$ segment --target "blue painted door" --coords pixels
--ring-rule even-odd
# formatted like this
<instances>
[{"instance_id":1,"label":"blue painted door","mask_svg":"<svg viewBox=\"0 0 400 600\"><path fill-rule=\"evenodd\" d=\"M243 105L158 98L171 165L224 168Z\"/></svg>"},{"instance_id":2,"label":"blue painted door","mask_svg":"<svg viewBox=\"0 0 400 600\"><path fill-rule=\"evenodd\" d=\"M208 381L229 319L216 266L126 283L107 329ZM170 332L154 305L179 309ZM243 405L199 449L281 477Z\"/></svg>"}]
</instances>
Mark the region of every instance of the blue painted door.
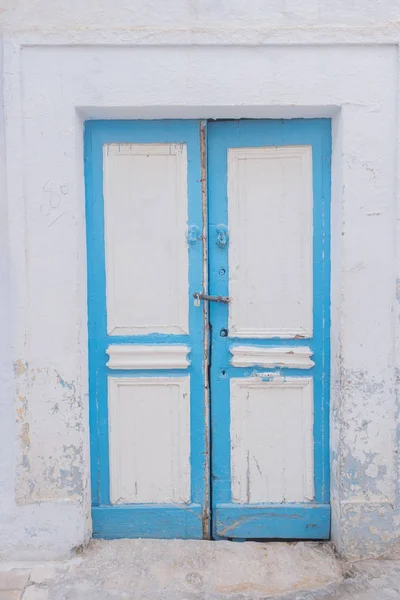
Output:
<instances>
[{"instance_id":1,"label":"blue painted door","mask_svg":"<svg viewBox=\"0 0 400 600\"><path fill-rule=\"evenodd\" d=\"M204 310L194 307L192 295L203 286L202 181L200 154L200 128L198 121L94 121L85 123L86 214L87 230L90 423L91 429L91 467L93 536L104 538L139 537L178 538L200 538L209 536L207 403L204 387Z\"/></svg>"},{"instance_id":2,"label":"blue painted door","mask_svg":"<svg viewBox=\"0 0 400 600\"><path fill-rule=\"evenodd\" d=\"M85 155L88 285L89 373L93 536L105 538L132 537L257 539L280 538L328 539L329 535L329 247L330 125L329 119L280 121L91 121L85 125ZM199 293L228 298L229 302L198 299Z\"/></svg>"},{"instance_id":3,"label":"blue painted door","mask_svg":"<svg viewBox=\"0 0 400 600\"><path fill-rule=\"evenodd\" d=\"M330 530L329 483L329 312L330 120L316 120L211 122L208 126L209 270L211 294L230 297L230 304L210 303L211 346L212 517L214 538L284 538L327 539Z\"/></svg>"}]
</instances>

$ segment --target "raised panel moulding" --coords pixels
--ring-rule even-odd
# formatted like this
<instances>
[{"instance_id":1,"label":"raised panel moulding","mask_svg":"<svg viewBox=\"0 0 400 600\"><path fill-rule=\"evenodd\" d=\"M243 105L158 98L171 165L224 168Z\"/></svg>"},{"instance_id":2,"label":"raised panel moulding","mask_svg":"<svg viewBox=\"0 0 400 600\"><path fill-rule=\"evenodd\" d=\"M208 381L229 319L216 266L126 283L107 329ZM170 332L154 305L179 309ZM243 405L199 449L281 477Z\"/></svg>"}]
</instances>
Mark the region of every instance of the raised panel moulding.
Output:
<instances>
[{"instance_id":1,"label":"raised panel moulding","mask_svg":"<svg viewBox=\"0 0 400 600\"><path fill-rule=\"evenodd\" d=\"M241 504L307 502L312 502L315 496L314 487L313 394L313 379L308 377L276 377L268 381L260 381L256 378L231 378L230 415L231 449L231 479L232 501Z\"/></svg>"},{"instance_id":2,"label":"raised panel moulding","mask_svg":"<svg viewBox=\"0 0 400 600\"><path fill-rule=\"evenodd\" d=\"M190 501L190 377L108 377L109 438L110 456L110 498L112 504L154 504L161 503L186 504Z\"/></svg>"},{"instance_id":3,"label":"raised panel moulding","mask_svg":"<svg viewBox=\"0 0 400 600\"><path fill-rule=\"evenodd\" d=\"M312 146L269 147L229 148L228 153L228 178L229 248L229 295L232 300L229 305L229 329L231 336L243 338L284 338L291 339L312 337L313 315L313 198L312 175Z\"/></svg>"},{"instance_id":4,"label":"raised panel moulding","mask_svg":"<svg viewBox=\"0 0 400 600\"><path fill-rule=\"evenodd\" d=\"M107 331L109 335L139 335L155 333L185 334L189 332L188 317L188 255L187 232L188 210L187 185L187 149L185 144L121 144L116 143L103 146L104 180L104 209L107 321Z\"/></svg>"},{"instance_id":5,"label":"raised panel moulding","mask_svg":"<svg viewBox=\"0 0 400 600\"><path fill-rule=\"evenodd\" d=\"M152 369L185 369L189 366L190 362L187 356L190 350L189 346L183 345L119 345L110 345L105 352L110 356L107 367L111 369L135 370Z\"/></svg>"},{"instance_id":6,"label":"raised panel moulding","mask_svg":"<svg viewBox=\"0 0 400 600\"><path fill-rule=\"evenodd\" d=\"M237 367L260 366L270 368L278 367L287 368L311 369L315 364L311 357L313 353L311 349L305 346L295 347L264 347L246 346L231 346L230 351L232 355L231 365Z\"/></svg>"}]
</instances>

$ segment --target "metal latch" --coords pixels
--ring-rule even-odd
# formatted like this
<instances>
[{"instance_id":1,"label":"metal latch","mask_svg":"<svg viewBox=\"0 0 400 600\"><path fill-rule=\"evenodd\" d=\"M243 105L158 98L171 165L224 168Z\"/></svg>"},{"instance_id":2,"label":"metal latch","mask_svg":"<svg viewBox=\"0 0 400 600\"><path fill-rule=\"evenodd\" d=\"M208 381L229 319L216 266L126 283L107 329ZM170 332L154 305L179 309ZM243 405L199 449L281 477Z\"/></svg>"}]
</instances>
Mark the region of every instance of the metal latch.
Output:
<instances>
[{"instance_id":1,"label":"metal latch","mask_svg":"<svg viewBox=\"0 0 400 600\"><path fill-rule=\"evenodd\" d=\"M223 296L213 296L197 292L193 294L195 306L200 306L200 300L208 301L211 302L224 303L226 304L230 302L230 301L229 297Z\"/></svg>"}]
</instances>

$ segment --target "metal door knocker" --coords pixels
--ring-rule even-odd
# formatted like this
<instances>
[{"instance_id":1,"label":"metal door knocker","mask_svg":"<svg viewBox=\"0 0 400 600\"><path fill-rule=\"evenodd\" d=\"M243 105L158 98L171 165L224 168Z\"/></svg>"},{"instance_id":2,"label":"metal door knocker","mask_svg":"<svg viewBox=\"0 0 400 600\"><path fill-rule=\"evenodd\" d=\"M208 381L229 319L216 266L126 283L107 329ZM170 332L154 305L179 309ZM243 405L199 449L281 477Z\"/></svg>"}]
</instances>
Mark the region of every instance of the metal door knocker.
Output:
<instances>
[{"instance_id":1,"label":"metal door knocker","mask_svg":"<svg viewBox=\"0 0 400 600\"><path fill-rule=\"evenodd\" d=\"M228 244L229 238L228 229L226 225L221 224L217 226L216 230L217 234L217 245L222 248L226 247Z\"/></svg>"}]
</instances>

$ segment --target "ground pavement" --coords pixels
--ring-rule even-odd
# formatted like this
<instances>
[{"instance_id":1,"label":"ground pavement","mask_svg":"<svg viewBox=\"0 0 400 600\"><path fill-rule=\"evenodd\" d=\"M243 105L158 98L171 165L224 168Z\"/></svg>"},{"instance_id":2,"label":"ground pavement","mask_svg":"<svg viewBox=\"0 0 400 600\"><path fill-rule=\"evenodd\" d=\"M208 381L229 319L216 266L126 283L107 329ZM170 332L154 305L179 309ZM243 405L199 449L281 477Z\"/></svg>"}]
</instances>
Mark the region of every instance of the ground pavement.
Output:
<instances>
[{"instance_id":1,"label":"ground pavement","mask_svg":"<svg viewBox=\"0 0 400 600\"><path fill-rule=\"evenodd\" d=\"M350 564L339 561L329 544L315 543L264 543L246 542L242 543L170 540L116 540L112 541L93 541L86 550L67 561L6 563L0 564L0 600L240 600L259 600L263 598L287 600L400 600L400 559L363 561Z\"/></svg>"}]
</instances>

